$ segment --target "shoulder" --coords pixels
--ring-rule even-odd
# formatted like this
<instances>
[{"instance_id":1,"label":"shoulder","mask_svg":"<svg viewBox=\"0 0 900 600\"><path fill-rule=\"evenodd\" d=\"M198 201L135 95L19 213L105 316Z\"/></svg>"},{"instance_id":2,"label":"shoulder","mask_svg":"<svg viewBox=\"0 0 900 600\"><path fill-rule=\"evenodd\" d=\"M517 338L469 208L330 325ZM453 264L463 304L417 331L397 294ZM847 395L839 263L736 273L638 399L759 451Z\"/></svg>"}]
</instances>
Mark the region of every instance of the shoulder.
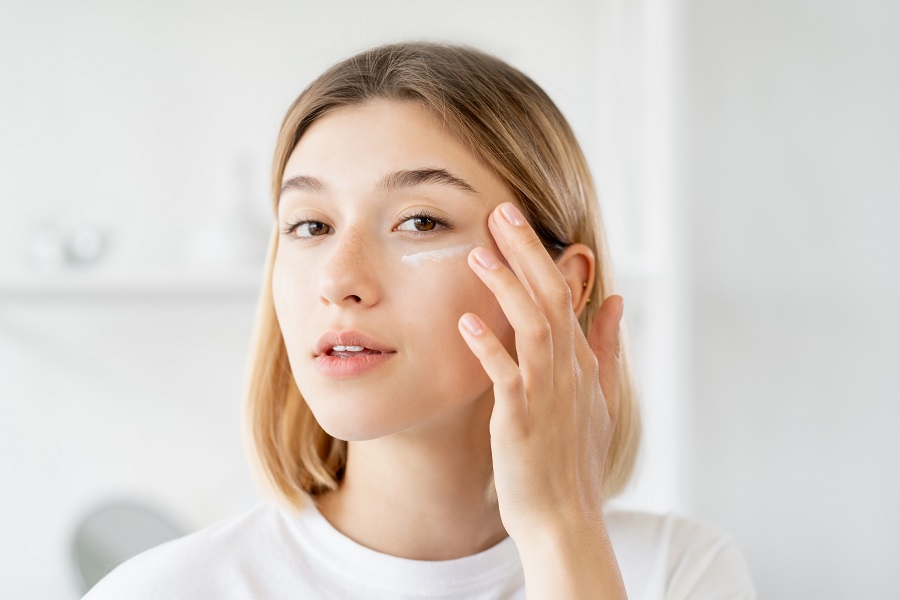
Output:
<instances>
[{"instance_id":1,"label":"shoulder","mask_svg":"<svg viewBox=\"0 0 900 600\"><path fill-rule=\"evenodd\" d=\"M755 589L745 560L733 538L728 534L701 521L680 515L610 509L606 514L607 526L627 589L643 588L645 594L632 597L665 598L669 600L690 599L752 599L756 597Z\"/></svg>"},{"instance_id":2,"label":"shoulder","mask_svg":"<svg viewBox=\"0 0 900 600\"><path fill-rule=\"evenodd\" d=\"M244 552L264 544L279 528L280 512L273 503L262 502L249 510L218 522L198 531L147 550L118 565L90 590L83 600L146 600L213 597L220 598L243 598L233 592L242 586L234 579L240 576L242 563L253 559L254 552Z\"/></svg>"}]
</instances>

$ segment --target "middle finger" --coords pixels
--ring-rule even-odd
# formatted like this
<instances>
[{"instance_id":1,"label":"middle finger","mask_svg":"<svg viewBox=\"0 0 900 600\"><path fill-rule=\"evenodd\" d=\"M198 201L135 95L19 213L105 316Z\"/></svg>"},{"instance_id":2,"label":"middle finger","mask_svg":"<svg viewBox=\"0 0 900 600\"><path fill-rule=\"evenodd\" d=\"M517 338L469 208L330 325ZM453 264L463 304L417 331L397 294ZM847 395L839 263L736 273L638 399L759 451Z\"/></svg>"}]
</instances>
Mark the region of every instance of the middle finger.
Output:
<instances>
[{"instance_id":1,"label":"middle finger","mask_svg":"<svg viewBox=\"0 0 900 600\"><path fill-rule=\"evenodd\" d=\"M537 376L546 375L547 368L553 362L552 340L550 324L517 277L510 269L501 264L497 258L489 249L479 246L472 250L468 257L468 263L495 296L514 331L519 367L527 384L534 381Z\"/></svg>"}]
</instances>

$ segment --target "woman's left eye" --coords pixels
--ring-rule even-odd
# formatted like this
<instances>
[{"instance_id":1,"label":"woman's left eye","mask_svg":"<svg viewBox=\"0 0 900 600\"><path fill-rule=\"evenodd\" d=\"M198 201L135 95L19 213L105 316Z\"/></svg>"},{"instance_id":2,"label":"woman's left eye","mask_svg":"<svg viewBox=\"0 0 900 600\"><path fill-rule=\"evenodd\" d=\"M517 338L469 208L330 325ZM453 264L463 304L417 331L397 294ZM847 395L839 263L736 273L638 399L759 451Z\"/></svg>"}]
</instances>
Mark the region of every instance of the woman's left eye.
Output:
<instances>
[{"instance_id":1,"label":"woman's left eye","mask_svg":"<svg viewBox=\"0 0 900 600\"><path fill-rule=\"evenodd\" d=\"M445 220L425 212L419 212L409 215L404 215L401 217L402 223L399 230L412 232L418 235L427 235L443 229L448 230L452 228L450 224ZM414 229L403 229L402 225L409 222L413 224Z\"/></svg>"}]
</instances>

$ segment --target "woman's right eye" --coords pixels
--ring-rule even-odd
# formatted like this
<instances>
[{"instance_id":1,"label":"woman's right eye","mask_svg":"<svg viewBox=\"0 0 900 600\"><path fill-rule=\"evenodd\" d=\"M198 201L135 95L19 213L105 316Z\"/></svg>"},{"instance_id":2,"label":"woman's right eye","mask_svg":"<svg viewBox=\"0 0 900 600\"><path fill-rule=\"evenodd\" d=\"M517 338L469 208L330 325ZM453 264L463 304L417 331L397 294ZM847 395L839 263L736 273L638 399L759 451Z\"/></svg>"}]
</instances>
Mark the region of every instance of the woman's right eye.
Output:
<instances>
[{"instance_id":1,"label":"woman's right eye","mask_svg":"<svg viewBox=\"0 0 900 600\"><path fill-rule=\"evenodd\" d=\"M293 239L303 238L316 237L329 226L321 222L310 220L301 220L286 226L282 231L283 235ZM295 231L303 233L295 234ZM310 235L301 235L305 233Z\"/></svg>"}]
</instances>

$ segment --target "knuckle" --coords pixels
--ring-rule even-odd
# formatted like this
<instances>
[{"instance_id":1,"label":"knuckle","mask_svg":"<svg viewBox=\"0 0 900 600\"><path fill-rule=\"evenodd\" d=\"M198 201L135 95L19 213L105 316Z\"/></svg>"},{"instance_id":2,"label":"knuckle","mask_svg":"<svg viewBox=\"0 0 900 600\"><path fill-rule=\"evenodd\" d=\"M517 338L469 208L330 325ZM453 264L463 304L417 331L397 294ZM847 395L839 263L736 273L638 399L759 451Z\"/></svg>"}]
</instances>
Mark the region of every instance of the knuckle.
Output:
<instances>
[{"instance_id":1,"label":"knuckle","mask_svg":"<svg viewBox=\"0 0 900 600\"><path fill-rule=\"evenodd\" d=\"M530 235L523 240L522 245L525 250L529 252L540 250L543 252L546 252L542 242L536 235Z\"/></svg>"},{"instance_id":2,"label":"knuckle","mask_svg":"<svg viewBox=\"0 0 900 600\"><path fill-rule=\"evenodd\" d=\"M526 336L540 344L549 342L552 338L550 325L546 318L536 318L531 320Z\"/></svg>"},{"instance_id":3,"label":"knuckle","mask_svg":"<svg viewBox=\"0 0 900 600\"><path fill-rule=\"evenodd\" d=\"M563 280L559 285L555 287L552 293L552 296L555 303L563 308L567 308L572 305L572 293L570 287Z\"/></svg>"},{"instance_id":4,"label":"knuckle","mask_svg":"<svg viewBox=\"0 0 900 600\"><path fill-rule=\"evenodd\" d=\"M489 344L485 351L486 357L492 360L501 358L506 352L505 348L498 342L498 343Z\"/></svg>"},{"instance_id":5,"label":"knuckle","mask_svg":"<svg viewBox=\"0 0 900 600\"><path fill-rule=\"evenodd\" d=\"M502 388L511 392L515 392L524 388L524 382L520 370L512 369L504 373L499 383Z\"/></svg>"}]
</instances>

